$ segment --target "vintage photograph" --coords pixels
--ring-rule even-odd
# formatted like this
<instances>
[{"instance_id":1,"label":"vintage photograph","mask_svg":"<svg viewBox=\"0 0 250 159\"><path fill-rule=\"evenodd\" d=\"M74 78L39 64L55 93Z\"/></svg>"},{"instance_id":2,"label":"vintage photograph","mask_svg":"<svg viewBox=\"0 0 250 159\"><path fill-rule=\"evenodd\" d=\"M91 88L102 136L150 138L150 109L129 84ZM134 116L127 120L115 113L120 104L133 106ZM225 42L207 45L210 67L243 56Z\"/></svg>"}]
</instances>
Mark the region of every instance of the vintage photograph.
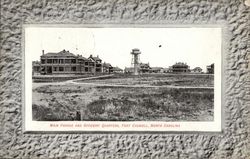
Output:
<instances>
[{"instance_id":1,"label":"vintage photograph","mask_svg":"<svg viewBox=\"0 0 250 159\"><path fill-rule=\"evenodd\" d=\"M220 78L215 76L220 76L221 44L221 28L215 27L155 27L82 27L25 27L25 57L27 66L26 70L30 80L29 87L31 101L26 112L30 121L41 122L52 122L58 128L57 122L72 121L87 122L93 124L103 122L122 123L145 122L163 123L176 122L215 122L215 105L220 108L220 96L215 99L215 88L220 93L220 88L216 88L216 81L220 85ZM175 126L180 127L179 123Z\"/></svg>"}]
</instances>

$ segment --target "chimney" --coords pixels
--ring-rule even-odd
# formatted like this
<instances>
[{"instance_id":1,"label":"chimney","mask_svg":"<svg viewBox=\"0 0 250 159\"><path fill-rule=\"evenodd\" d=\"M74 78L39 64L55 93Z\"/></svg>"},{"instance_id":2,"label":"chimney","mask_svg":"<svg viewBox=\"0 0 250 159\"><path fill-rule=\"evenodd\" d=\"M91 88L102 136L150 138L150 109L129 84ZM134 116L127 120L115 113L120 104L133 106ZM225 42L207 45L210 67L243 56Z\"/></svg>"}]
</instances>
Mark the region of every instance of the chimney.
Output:
<instances>
[{"instance_id":1,"label":"chimney","mask_svg":"<svg viewBox=\"0 0 250 159\"><path fill-rule=\"evenodd\" d=\"M42 50L42 55L44 55L44 50Z\"/></svg>"}]
</instances>

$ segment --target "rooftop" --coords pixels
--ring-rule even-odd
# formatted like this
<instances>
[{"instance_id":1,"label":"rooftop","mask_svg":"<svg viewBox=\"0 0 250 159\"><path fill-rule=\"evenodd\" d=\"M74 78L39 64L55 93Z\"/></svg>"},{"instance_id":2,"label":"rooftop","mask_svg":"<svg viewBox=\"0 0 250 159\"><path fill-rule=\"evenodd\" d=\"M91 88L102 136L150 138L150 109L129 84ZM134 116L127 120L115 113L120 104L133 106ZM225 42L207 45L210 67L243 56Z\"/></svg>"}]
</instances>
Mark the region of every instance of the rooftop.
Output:
<instances>
[{"instance_id":1,"label":"rooftop","mask_svg":"<svg viewBox=\"0 0 250 159\"><path fill-rule=\"evenodd\" d=\"M134 50L133 48L131 54L141 54L140 50L138 48L134 48Z\"/></svg>"},{"instance_id":2,"label":"rooftop","mask_svg":"<svg viewBox=\"0 0 250 159\"><path fill-rule=\"evenodd\" d=\"M175 66L188 66L186 63L182 62L178 62L173 65Z\"/></svg>"},{"instance_id":3,"label":"rooftop","mask_svg":"<svg viewBox=\"0 0 250 159\"><path fill-rule=\"evenodd\" d=\"M64 56L71 57L71 56L75 57L75 55L74 54L69 52L70 51L63 50L57 53L49 52L45 54L41 55L44 56Z\"/></svg>"},{"instance_id":4,"label":"rooftop","mask_svg":"<svg viewBox=\"0 0 250 159\"><path fill-rule=\"evenodd\" d=\"M90 56L89 58L93 59L95 61L101 60L98 55L95 57L91 55Z\"/></svg>"}]
</instances>

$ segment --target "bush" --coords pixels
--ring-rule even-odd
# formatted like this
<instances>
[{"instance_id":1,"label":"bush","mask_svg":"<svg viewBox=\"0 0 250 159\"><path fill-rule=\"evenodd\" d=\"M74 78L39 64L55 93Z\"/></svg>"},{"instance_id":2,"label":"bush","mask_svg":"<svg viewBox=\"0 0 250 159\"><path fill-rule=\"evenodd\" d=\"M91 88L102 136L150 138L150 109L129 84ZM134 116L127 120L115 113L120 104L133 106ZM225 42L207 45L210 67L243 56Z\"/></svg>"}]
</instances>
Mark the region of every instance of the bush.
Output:
<instances>
[{"instance_id":1,"label":"bush","mask_svg":"<svg viewBox=\"0 0 250 159\"><path fill-rule=\"evenodd\" d=\"M87 109L88 109L90 113L92 113L96 115L99 114L103 114L105 112L105 108L106 102L105 100L98 100L94 101L87 105Z\"/></svg>"}]
</instances>

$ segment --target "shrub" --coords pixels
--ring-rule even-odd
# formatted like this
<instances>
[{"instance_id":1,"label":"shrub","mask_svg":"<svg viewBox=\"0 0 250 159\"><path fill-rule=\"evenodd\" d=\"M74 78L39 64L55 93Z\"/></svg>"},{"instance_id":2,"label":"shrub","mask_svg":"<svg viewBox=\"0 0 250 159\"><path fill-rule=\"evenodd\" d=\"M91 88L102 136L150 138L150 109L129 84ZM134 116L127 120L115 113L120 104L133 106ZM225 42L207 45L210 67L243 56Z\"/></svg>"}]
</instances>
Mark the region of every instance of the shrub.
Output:
<instances>
[{"instance_id":1,"label":"shrub","mask_svg":"<svg viewBox=\"0 0 250 159\"><path fill-rule=\"evenodd\" d=\"M96 115L99 114L103 114L105 112L105 108L106 102L105 100L97 100L95 101L94 101L91 103L87 105L87 109L92 113Z\"/></svg>"}]
</instances>

